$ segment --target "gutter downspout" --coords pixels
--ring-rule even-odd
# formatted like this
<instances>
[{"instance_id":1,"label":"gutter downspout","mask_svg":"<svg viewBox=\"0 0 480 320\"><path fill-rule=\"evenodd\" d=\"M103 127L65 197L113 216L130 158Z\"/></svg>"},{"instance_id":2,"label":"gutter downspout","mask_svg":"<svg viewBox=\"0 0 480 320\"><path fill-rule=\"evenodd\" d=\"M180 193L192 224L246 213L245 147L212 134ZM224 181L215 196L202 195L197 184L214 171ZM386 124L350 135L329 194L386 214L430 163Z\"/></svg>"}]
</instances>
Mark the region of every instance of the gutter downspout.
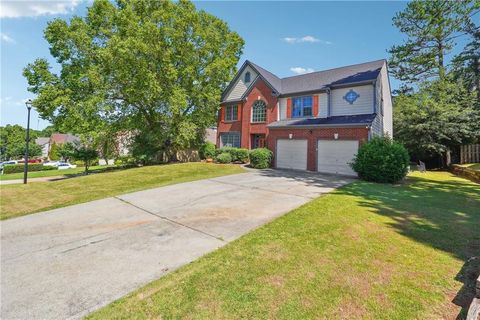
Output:
<instances>
[{"instance_id":1,"label":"gutter downspout","mask_svg":"<svg viewBox=\"0 0 480 320\"><path fill-rule=\"evenodd\" d=\"M330 117L331 111L331 91L330 87L328 87L326 88L327 96L327 118Z\"/></svg>"}]
</instances>

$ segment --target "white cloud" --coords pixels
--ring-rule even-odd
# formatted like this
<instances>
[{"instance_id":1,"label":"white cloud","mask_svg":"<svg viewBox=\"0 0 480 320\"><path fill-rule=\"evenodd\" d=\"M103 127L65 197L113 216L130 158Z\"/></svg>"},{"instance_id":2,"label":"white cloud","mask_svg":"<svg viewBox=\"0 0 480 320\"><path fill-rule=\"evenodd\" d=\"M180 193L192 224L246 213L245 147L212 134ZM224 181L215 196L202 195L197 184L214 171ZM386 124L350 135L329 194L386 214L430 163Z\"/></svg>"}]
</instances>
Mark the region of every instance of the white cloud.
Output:
<instances>
[{"instance_id":1,"label":"white cloud","mask_svg":"<svg viewBox=\"0 0 480 320\"><path fill-rule=\"evenodd\" d=\"M281 39L286 42L291 44L298 43L307 43L305 42L312 43L319 43L327 45L331 45L333 43L332 42L324 40L322 40L310 35L305 35L307 36L299 37L285 37Z\"/></svg>"},{"instance_id":2,"label":"white cloud","mask_svg":"<svg viewBox=\"0 0 480 320\"><path fill-rule=\"evenodd\" d=\"M13 98L10 96L6 96L8 97L0 98L0 105L2 105L7 102L11 100Z\"/></svg>"},{"instance_id":3,"label":"white cloud","mask_svg":"<svg viewBox=\"0 0 480 320\"><path fill-rule=\"evenodd\" d=\"M312 68L295 67L293 67L289 69L296 74L303 74L310 73L316 71Z\"/></svg>"},{"instance_id":4,"label":"white cloud","mask_svg":"<svg viewBox=\"0 0 480 320\"><path fill-rule=\"evenodd\" d=\"M7 43L11 43L13 44L17 42L12 38L6 34L2 32L0 34L1 41Z\"/></svg>"},{"instance_id":5,"label":"white cloud","mask_svg":"<svg viewBox=\"0 0 480 320\"><path fill-rule=\"evenodd\" d=\"M65 14L72 12L76 6L80 3L80 0L48 0L26 1L18 1L9 0L0 2L0 18L30 17L46 15Z\"/></svg>"}]
</instances>

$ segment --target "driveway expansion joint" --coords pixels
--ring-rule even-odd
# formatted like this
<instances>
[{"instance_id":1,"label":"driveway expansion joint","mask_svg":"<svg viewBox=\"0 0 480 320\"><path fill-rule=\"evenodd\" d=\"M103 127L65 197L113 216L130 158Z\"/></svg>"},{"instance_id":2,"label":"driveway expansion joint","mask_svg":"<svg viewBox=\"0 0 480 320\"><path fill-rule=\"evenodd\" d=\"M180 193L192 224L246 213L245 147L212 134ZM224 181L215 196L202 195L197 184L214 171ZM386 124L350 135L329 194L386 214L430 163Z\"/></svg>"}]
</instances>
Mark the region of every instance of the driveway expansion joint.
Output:
<instances>
[{"instance_id":1,"label":"driveway expansion joint","mask_svg":"<svg viewBox=\"0 0 480 320\"><path fill-rule=\"evenodd\" d=\"M251 190L259 190L272 193L279 194L283 194L291 196L295 196L297 197L304 198L312 200L318 197L320 195L312 196L300 195L292 193L277 191L259 187L245 186L247 185L232 183L223 181L215 180L215 178L213 179L209 179L210 181L215 182L220 184L229 185Z\"/></svg>"},{"instance_id":2,"label":"driveway expansion joint","mask_svg":"<svg viewBox=\"0 0 480 320\"><path fill-rule=\"evenodd\" d=\"M134 207L144 212L176 225L192 230L197 232L225 243L226 242L223 238L219 237L216 236L201 230L187 225L171 219L160 215L136 205L124 199L114 196L114 198L124 203Z\"/></svg>"}]
</instances>

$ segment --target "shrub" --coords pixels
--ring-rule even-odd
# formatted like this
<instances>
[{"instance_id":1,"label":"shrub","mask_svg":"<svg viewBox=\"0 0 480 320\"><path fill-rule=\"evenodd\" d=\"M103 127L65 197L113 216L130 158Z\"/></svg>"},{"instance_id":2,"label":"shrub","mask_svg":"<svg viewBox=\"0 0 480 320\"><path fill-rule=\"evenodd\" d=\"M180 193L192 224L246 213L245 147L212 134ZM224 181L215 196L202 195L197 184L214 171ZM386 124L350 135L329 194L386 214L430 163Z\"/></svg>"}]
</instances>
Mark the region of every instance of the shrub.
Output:
<instances>
[{"instance_id":1,"label":"shrub","mask_svg":"<svg viewBox=\"0 0 480 320\"><path fill-rule=\"evenodd\" d=\"M395 142L387 137L376 137L364 144L359 148L358 152L351 165L352 169L364 180L384 183L394 183L403 179L408 172L409 166L409 156L407 151L403 145Z\"/></svg>"},{"instance_id":2,"label":"shrub","mask_svg":"<svg viewBox=\"0 0 480 320\"><path fill-rule=\"evenodd\" d=\"M58 170L58 168L54 166L43 166L41 170L41 171L45 171Z\"/></svg>"},{"instance_id":3,"label":"shrub","mask_svg":"<svg viewBox=\"0 0 480 320\"><path fill-rule=\"evenodd\" d=\"M219 163L230 163L232 162L232 158L230 154L230 153L225 152L220 154L214 159Z\"/></svg>"},{"instance_id":4,"label":"shrub","mask_svg":"<svg viewBox=\"0 0 480 320\"><path fill-rule=\"evenodd\" d=\"M85 165L84 161L80 160L76 160L75 162L74 160L74 164L78 166L76 167L84 167Z\"/></svg>"},{"instance_id":5,"label":"shrub","mask_svg":"<svg viewBox=\"0 0 480 320\"><path fill-rule=\"evenodd\" d=\"M270 167L273 156L273 152L266 148L258 148L253 150L251 150L249 155L250 159L250 163L253 168L262 169L264 169Z\"/></svg>"},{"instance_id":6,"label":"shrub","mask_svg":"<svg viewBox=\"0 0 480 320\"><path fill-rule=\"evenodd\" d=\"M114 164L118 166L122 166L135 165L136 163L136 162L135 158L129 155L123 155L121 156L120 156L115 160Z\"/></svg>"},{"instance_id":7,"label":"shrub","mask_svg":"<svg viewBox=\"0 0 480 320\"><path fill-rule=\"evenodd\" d=\"M236 148L235 150L235 154L234 161L239 161L243 163L244 163L248 162L249 158L249 152L247 149L241 148Z\"/></svg>"},{"instance_id":8,"label":"shrub","mask_svg":"<svg viewBox=\"0 0 480 320\"><path fill-rule=\"evenodd\" d=\"M3 174L20 173L24 171L24 165L22 162L21 164L7 165L4 166L3 170ZM29 163L28 166L28 171L31 172L38 171L42 171L43 169L43 164L39 163Z\"/></svg>"},{"instance_id":9,"label":"shrub","mask_svg":"<svg viewBox=\"0 0 480 320\"><path fill-rule=\"evenodd\" d=\"M199 150L199 155L201 159L203 159L214 158L216 154L215 155L216 148L215 144L214 144L210 142L207 142L201 146Z\"/></svg>"},{"instance_id":10,"label":"shrub","mask_svg":"<svg viewBox=\"0 0 480 320\"><path fill-rule=\"evenodd\" d=\"M223 148L216 149L215 152L216 156L217 156L223 153L227 153L231 155L232 161L238 161L244 163L248 162L249 156L249 152L247 149L230 147L221 147Z\"/></svg>"},{"instance_id":11,"label":"shrub","mask_svg":"<svg viewBox=\"0 0 480 320\"><path fill-rule=\"evenodd\" d=\"M231 151L235 148L231 147L221 147L223 148L216 149L215 152L215 157L223 153L229 153L231 155L233 151Z\"/></svg>"}]
</instances>

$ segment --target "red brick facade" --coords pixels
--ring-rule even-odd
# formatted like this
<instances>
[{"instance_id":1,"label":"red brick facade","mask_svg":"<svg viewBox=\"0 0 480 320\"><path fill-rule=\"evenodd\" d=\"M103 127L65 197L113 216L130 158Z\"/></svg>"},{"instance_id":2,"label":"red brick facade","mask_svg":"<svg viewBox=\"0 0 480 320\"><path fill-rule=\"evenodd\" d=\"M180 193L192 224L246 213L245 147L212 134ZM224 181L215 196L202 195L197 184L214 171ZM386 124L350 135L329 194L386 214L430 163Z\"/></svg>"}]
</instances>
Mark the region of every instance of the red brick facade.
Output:
<instances>
[{"instance_id":1,"label":"red brick facade","mask_svg":"<svg viewBox=\"0 0 480 320\"><path fill-rule=\"evenodd\" d=\"M226 132L240 132L241 138L241 148L252 149L252 135L257 134L263 134L267 139L268 133L267 124L277 121L277 107L278 98L272 95L272 89L262 80L258 80L253 88L252 88L245 101L236 103L239 109L239 115L237 121L226 122L224 116L224 111L225 105L222 105L219 115L217 130L218 134L217 141L217 147L220 147L220 134ZM262 100L266 103L267 109L266 118L266 122L258 123L251 123L251 110L253 103L258 100Z\"/></svg>"},{"instance_id":2,"label":"red brick facade","mask_svg":"<svg viewBox=\"0 0 480 320\"><path fill-rule=\"evenodd\" d=\"M307 164L307 170L312 171L317 171L316 167L317 161L317 140L323 139L334 140L334 134L338 133L338 140L357 140L362 143L368 140L368 129L364 127L365 128L329 128L307 129L273 129L269 131L267 142L267 147L274 152L274 156L276 152L277 139L290 139L289 135L292 134L292 139L308 139Z\"/></svg>"},{"instance_id":3,"label":"red brick facade","mask_svg":"<svg viewBox=\"0 0 480 320\"><path fill-rule=\"evenodd\" d=\"M238 120L229 122L224 121L225 105L222 105L219 114L218 124L217 147L221 147L220 138L221 134L227 132L239 132L241 137L240 143L242 148L252 149L252 135L257 134L265 134L266 147L273 151L274 155L276 154L276 144L278 139L290 139L289 135L292 134L292 139L308 139L308 154L307 169L311 171L316 171L317 155L317 140L322 139L333 139L336 132L339 140L357 140L361 143L368 140L369 129L365 127L357 128L327 128L305 129L267 129L269 123L277 121L278 107L278 98L272 95L272 90L263 80L259 80L251 90L246 99L242 102L236 103L238 107ZM251 123L251 109L254 102L259 99L263 100L267 106L266 122L262 123ZM287 99L287 114L291 116L291 99ZM314 100L314 112L318 112L318 100Z\"/></svg>"}]
</instances>

